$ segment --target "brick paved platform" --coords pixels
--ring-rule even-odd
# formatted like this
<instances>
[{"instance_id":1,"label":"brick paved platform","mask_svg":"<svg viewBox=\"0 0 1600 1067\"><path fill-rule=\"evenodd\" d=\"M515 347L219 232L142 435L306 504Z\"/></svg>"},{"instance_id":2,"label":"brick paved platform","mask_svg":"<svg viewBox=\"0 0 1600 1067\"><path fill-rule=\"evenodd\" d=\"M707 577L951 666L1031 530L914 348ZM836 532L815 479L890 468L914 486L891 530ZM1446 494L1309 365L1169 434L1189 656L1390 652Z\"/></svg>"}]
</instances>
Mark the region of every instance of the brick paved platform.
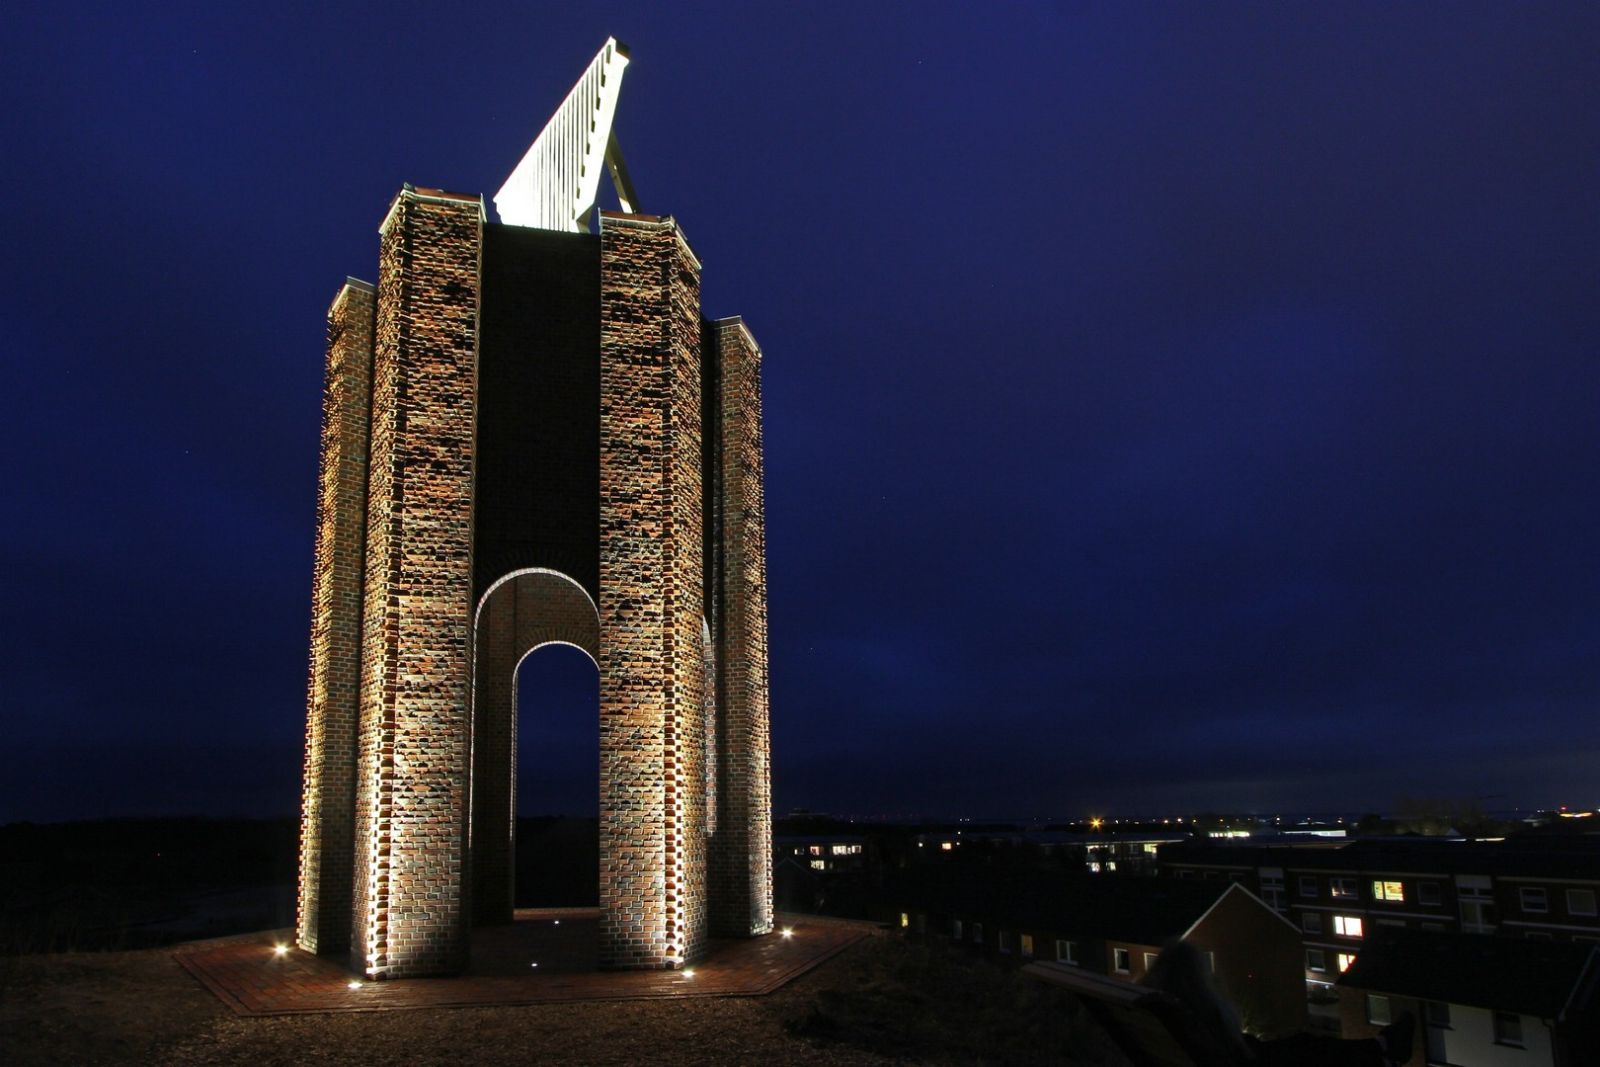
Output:
<instances>
[{"instance_id":1,"label":"brick paved platform","mask_svg":"<svg viewBox=\"0 0 1600 1067\"><path fill-rule=\"evenodd\" d=\"M175 959L240 1016L262 1016L477 1006L516 1005L593 1000L763 995L780 987L873 932L873 924L779 915L779 928L792 928L791 938L777 933L750 940L713 941L709 954L689 971L598 972L598 918L595 909L517 910L514 925L475 932L469 973L456 977L365 982L337 963L291 948L281 956L273 948L293 936L287 930L209 942L174 952Z\"/></svg>"}]
</instances>

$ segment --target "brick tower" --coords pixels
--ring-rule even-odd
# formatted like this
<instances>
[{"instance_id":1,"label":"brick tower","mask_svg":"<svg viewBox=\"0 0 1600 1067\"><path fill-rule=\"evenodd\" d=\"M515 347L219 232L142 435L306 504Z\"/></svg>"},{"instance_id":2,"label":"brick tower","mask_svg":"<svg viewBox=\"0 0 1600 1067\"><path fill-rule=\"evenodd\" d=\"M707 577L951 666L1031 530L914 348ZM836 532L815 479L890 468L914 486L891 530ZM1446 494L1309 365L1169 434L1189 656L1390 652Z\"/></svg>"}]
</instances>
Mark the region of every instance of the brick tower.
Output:
<instances>
[{"instance_id":1,"label":"brick tower","mask_svg":"<svg viewBox=\"0 0 1600 1067\"><path fill-rule=\"evenodd\" d=\"M489 223L482 197L404 186L382 222L377 286L349 279L329 308L301 838L298 944L322 955L346 954L370 978L449 974L465 965L469 926L512 921L517 665L529 651L555 641L585 649L599 669L601 965L616 968L674 967L697 958L709 937L767 934L772 918L760 350L741 319L701 317L700 264L673 218L638 214L610 125L627 52L609 40L496 199L502 223ZM602 160L609 166L625 211L599 213L597 234L588 230Z\"/></svg>"}]
</instances>

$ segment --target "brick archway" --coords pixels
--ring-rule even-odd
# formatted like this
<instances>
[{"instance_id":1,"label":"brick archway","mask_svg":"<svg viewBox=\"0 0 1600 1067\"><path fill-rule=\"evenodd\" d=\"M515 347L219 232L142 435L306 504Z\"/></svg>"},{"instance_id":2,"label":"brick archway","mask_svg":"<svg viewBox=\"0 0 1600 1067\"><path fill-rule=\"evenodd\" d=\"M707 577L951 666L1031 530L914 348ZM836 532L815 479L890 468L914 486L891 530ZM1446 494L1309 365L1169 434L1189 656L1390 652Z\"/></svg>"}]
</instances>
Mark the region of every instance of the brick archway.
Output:
<instances>
[{"instance_id":1,"label":"brick archway","mask_svg":"<svg viewBox=\"0 0 1600 1067\"><path fill-rule=\"evenodd\" d=\"M493 925L512 922L514 901L517 669L524 657L547 644L565 644L579 649L599 665L599 613L587 591L571 576L545 568L528 568L509 573L493 583L480 600L475 614L470 805L468 844L470 871L470 914L473 925Z\"/></svg>"}]
</instances>

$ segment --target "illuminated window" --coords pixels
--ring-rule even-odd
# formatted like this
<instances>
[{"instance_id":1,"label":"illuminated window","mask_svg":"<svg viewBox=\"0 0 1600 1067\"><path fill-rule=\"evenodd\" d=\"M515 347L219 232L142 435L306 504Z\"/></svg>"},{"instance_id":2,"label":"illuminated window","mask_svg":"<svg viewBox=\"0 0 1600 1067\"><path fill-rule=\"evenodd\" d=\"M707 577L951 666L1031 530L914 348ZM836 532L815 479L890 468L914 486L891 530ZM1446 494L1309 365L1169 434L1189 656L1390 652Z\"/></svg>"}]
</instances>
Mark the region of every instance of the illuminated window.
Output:
<instances>
[{"instance_id":1,"label":"illuminated window","mask_svg":"<svg viewBox=\"0 0 1600 1067\"><path fill-rule=\"evenodd\" d=\"M945 841L940 843L940 849L944 851L949 851L953 849L953 843L949 841Z\"/></svg>"},{"instance_id":2,"label":"illuminated window","mask_svg":"<svg viewBox=\"0 0 1600 1067\"><path fill-rule=\"evenodd\" d=\"M1525 1047L1522 1034L1521 1016L1513 1013L1498 1012L1494 1013L1494 1040L1496 1044L1518 1048Z\"/></svg>"},{"instance_id":3,"label":"illuminated window","mask_svg":"<svg viewBox=\"0 0 1600 1067\"><path fill-rule=\"evenodd\" d=\"M1422 905L1437 906L1442 902L1441 893L1439 884L1435 882L1419 882L1417 888L1419 901Z\"/></svg>"},{"instance_id":4,"label":"illuminated window","mask_svg":"<svg viewBox=\"0 0 1600 1067\"><path fill-rule=\"evenodd\" d=\"M1361 938L1363 934L1363 923L1361 917L1353 916L1335 915L1334 920L1334 931L1336 935L1351 938Z\"/></svg>"},{"instance_id":5,"label":"illuminated window","mask_svg":"<svg viewBox=\"0 0 1600 1067\"><path fill-rule=\"evenodd\" d=\"M1315 898L1319 895L1317 879L1312 876L1300 876L1298 879L1298 892L1301 897L1310 898Z\"/></svg>"},{"instance_id":6,"label":"illuminated window","mask_svg":"<svg viewBox=\"0 0 1600 1067\"><path fill-rule=\"evenodd\" d=\"M1124 948L1114 948L1113 953L1114 972L1124 974L1131 973L1131 960L1129 950Z\"/></svg>"},{"instance_id":7,"label":"illuminated window","mask_svg":"<svg viewBox=\"0 0 1600 1067\"><path fill-rule=\"evenodd\" d=\"M1019 953L1022 958L1032 958L1034 954L1034 940L1031 934L1021 934L1019 938Z\"/></svg>"},{"instance_id":8,"label":"illuminated window","mask_svg":"<svg viewBox=\"0 0 1600 1067\"><path fill-rule=\"evenodd\" d=\"M810 869L821 870L827 870L827 861L822 859L812 859L809 863Z\"/></svg>"},{"instance_id":9,"label":"illuminated window","mask_svg":"<svg viewBox=\"0 0 1600 1067\"><path fill-rule=\"evenodd\" d=\"M1303 912L1301 919L1302 928L1306 933L1320 934L1323 930L1323 917L1321 912Z\"/></svg>"},{"instance_id":10,"label":"illuminated window","mask_svg":"<svg viewBox=\"0 0 1600 1067\"><path fill-rule=\"evenodd\" d=\"M1324 949L1307 949L1306 954L1306 966L1309 971L1321 973L1325 973L1327 968Z\"/></svg>"},{"instance_id":11,"label":"illuminated window","mask_svg":"<svg viewBox=\"0 0 1600 1067\"><path fill-rule=\"evenodd\" d=\"M1383 901L1398 902L1405 901L1402 882L1395 881L1380 881L1373 881L1373 894L1375 899Z\"/></svg>"},{"instance_id":12,"label":"illuminated window","mask_svg":"<svg viewBox=\"0 0 1600 1067\"><path fill-rule=\"evenodd\" d=\"M1566 901L1568 913L1574 916L1595 916L1597 912L1595 889L1567 889L1566 894Z\"/></svg>"},{"instance_id":13,"label":"illuminated window","mask_svg":"<svg viewBox=\"0 0 1600 1067\"><path fill-rule=\"evenodd\" d=\"M1524 912L1537 913L1544 913L1548 911L1548 898L1547 891L1542 887L1523 887L1519 890L1521 907Z\"/></svg>"},{"instance_id":14,"label":"illuminated window","mask_svg":"<svg viewBox=\"0 0 1600 1067\"><path fill-rule=\"evenodd\" d=\"M910 918L909 913L900 913L900 920L899 924L902 929L909 928L910 922Z\"/></svg>"},{"instance_id":15,"label":"illuminated window","mask_svg":"<svg viewBox=\"0 0 1600 1067\"><path fill-rule=\"evenodd\" d=\"M1389 997L1370 993L1367 995L1366 1018L1368 1023L1378 1026L1388 1026L1391 1022L1391 1009Z\"/></svg>"},{"instance_id":16,"label":"illuminated window","mask_svg":"<svg viewBox=\"0 0 1600 1067\"><path fill-rule=\"evenodd\" d=\"M1067 940L1056 940L1055 944L1056 960L1060 962L1077 965L1076 952L1076 946L1074 942Z\"/></svg>"},{"instance_id":17,"label":"illuminated window","mask_svg":"<svg viewBox=\"0 0 1600 1067\"><path fill-rule=\"evenodd\" d=\"M1332 897L1339 899L1354 899L1359 895L1355 878L1345 878L1341 877L1330 879Z\"/></svg>"},{"instance_id":18,"label":"illuminated window","mask_svg":"<svg viewBox=\"0 0 1600 1067\"><path fill-rule=\"evenodd\" d=\"M850 855L859 854L862 850L860 845L835 844L831 846L831 851L833 855Z\"/></svg>"},{"instance_id":19,"label":"illuminated window","mask_svg":"<svg viewBox=\"0 0 1600 1067\"><path fill-rule=\"evenodd\" d=\"M818 845L811 845L808 850L809 854L815 856L819 856L823 854L822 846Z\"/></svg>"},{"instance_id":20,"label":"illuminated window","mask_svg":"<svg viewBox=\"0 0 1600 1067\"><path fill-rule=\"evenodd\" d=\"M1340 973L1346 972L1356 959L1356 955L1352 953L1341 953L1337 953L1337 966Z\"/></svg>"}]
</instances>

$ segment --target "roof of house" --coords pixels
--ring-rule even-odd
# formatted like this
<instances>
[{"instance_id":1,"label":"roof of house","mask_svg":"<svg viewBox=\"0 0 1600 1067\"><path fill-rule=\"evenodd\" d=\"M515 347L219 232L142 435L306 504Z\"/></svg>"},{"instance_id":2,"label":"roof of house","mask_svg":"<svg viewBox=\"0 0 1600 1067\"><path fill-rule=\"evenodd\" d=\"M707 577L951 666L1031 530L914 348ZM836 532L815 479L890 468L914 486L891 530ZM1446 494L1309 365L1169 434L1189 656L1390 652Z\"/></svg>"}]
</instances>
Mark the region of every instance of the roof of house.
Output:
<instances>
[{"instance_id":1,"label":"roof of house","mask_svg":"<svg viewBox=\"0 0 1600 1067\"><path fill-rule=\"evenodd\" d=\"M1183 935L1231 890L1255 899L1265 919L1282 921L1278 915L1239 885L1225 883L1103 875L1005 874L981 868L970 872L917 870L916 875L903 881L899 895L909 907L973 921L996 923L1052 932L1063 937L1093 937L1154 946Z\"/></svg>"},{"instance_id":2,"label":"roof of house","mask_svg":"<svg viewBox=\"0 0 1600 1067\"><path fill-rule=\"evenodd\" d=\"M1596 978L1600 971L1600 950L1591 944L1379 927L1372 930L1354 962L1337 984L1370 991L1556 1019L1592 1000Z\"/></svg>"}]
</instances>

